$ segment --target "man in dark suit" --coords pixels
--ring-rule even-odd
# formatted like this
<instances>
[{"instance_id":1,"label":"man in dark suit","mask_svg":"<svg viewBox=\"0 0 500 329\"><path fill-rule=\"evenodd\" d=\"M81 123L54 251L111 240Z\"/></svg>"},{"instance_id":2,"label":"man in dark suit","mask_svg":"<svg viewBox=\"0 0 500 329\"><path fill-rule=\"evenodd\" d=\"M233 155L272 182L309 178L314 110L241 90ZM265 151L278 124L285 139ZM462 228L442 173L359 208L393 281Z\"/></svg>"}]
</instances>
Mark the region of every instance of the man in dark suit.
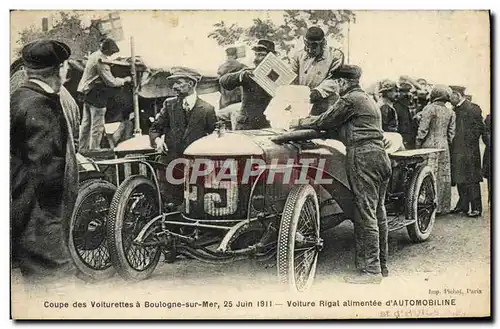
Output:
<instances>
[{"instance_id":1,"label":"man in dark suit","mask_svg":"<svg viewBox=\"0 0 500 329\"><path fill-rule=\"evenodd\" d=\"M172 75L168 77L177 96L166 99L158 117L150 128L149 133L151 144L158 152L166 152L166 157L161 161L168 164L173 160L182 156L185 149L193 142L203 137L212 133L215 129L217 120L216 117L214 107L197 96L196 87L202 76L199 73L191 69L180 67L175 67L171 69ZM178 204L182 202L183 194L182 188L174 187L172 192L172 196L174 203ZM176 179L182 178L183 170L181 165L177 165L174 170L174 174Z\"/></svg>"},{"instance_id":2,"label":"man in dark suit","mask_svg":"<svg viewBox=\"0 0 500 329\"><path fill-rule=\"evenodd\" d=\"M240 112L236 114L234 130L247 130L269 128L270 124L265 115L264 112L273 97L270 95L251 78L253 69L244 69L238 72L230 73L226 74L220 78L220 84L222 88L232 90L238 87L242 87L242 106ZM258 66L269 52L276 53L274 42L267 40L259 40L257 44L253 49L255 53L254 65Z\"/></svg>"},{"instance_id":3,"label":"man in dark suit","mask_svg":"<svg viewBox=\"0 0 500 329\"><path fill-rule=\"evenodd\" d=\"M75 267L68 248L69 232L69 223L77 195L78 181L78 172L72 131L77 124L71 122L71 117L65 114L61 100L60 92L63 80L62 76L64 64L71 54L70 48L65 44L54 40L37 40L26 45L22 50L22 56L28 80L12 93L10 106L11 114L10 118L11 136L10 154L11 232L13 257L17 259L22 273L28 282L45 282L62 277L73 276L75 272Z\"/></svg>"},{"instance_id":4,"label":"man in dark suit","mask_svg":"<svg viewBox=\"0 0 500 329\"><path fill-rule=\"evenodd\" d=\"M402 135L405 147L405 148L410 149L414 149L415 145L416 131L414 131L411 112L410 110L411 104L411 100L413 97L411 91L413 87L410 83L406 82L399 82L398 85L398 92L399 92L397 100L393 104L394 107L397 113L398 121L398 132Z\"/></svg>"},{"instance_id":5,"label":"man in dark suit","mask_svg":"<svg viewBox=\"0 0 500 329\"><path fill-rule=\"evenodd\" d=\"M464 96L465 87L459 86L451 86L453 93L450 101L454 107L456 118L456 132L451 149L451 161L452 185L456 184L459 194L459 200L455 208L452 212L457 213L465 213L472 217L477 217L481 216L482 210L482 205L480 183L483 179L482 175L480 149L479 148L479 140L484 131L484 124L480 107L466 99Z\"/></svg>"}]
</instances>

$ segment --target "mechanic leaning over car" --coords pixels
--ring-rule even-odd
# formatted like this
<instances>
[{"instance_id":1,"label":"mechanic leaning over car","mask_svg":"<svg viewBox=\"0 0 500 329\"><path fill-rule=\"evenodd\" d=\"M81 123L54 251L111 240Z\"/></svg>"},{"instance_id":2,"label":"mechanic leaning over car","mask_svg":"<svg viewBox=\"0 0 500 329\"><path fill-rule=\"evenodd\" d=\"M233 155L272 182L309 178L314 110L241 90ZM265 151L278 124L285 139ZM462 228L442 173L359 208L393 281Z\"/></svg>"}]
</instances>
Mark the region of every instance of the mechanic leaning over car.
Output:
<instances>
[{"instance_id":1,"label":"mechanic leaning over car","mask_svg":"<svg viewBox=\"0 0 500 329\"><path fill-rule=\"evenodd\" d=\"M362 284L380 283L382 276L388 276L387 264L388 252L388 234L387 219L384 201L388 184L392 171L389 158L384 147L381 114L376 104L371 97L360 88L359 81L361 74L361 68L353 65L343 65L332 73L332 78L336 79L338 85L340 97L338 101L325 112L318 116L310 116L299 120L296 129L309 129L326 130L330 132L338 132L338 137L346 147L346 171L350 186L353 193L358 212L354 217L354 225L356 248L355 264L358 271L357 275L345 278L346 282Z\"/></svg>"},{"instance_id":2,"label":"mechanic leaning over car","mask_svg":"<svg viewBox=\"0 0 500 329\"><path fill-rule=\"evenodd\" d=\"M160 161L167 164L177 158L181 157L186 147L195 141L203 137L212 133L215 129L217 120L214 107L197 96L196 89L197 84L201 79L201 75L194 70L182 67L173 67L171 70L171 75L167 78L172 85L172 89L177 93L176 97L167 98L165 101L158 117L152 125L149 131L151 145L159 152L167 154ZM181 204L183 200L183 187L173 186L171 190L174 204ZM177 180L183 177L183 167L180 165L175 167L174 172L174 176Z\"/></svg>"}]
</instances>

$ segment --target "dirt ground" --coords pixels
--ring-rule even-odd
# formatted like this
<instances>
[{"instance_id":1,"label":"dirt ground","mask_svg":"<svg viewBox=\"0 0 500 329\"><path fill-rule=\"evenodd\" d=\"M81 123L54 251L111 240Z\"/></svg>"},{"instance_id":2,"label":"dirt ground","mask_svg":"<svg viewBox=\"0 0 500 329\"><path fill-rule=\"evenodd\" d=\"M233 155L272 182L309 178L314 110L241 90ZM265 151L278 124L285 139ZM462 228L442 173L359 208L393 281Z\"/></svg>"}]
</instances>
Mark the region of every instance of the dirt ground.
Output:
<instances>
[{"instance_id":1,"label":"dirt ground","mask_svg":"<svg viewBox=\"0 0 500 329\"><path fill-rule=\"evenodd\" d=\"M479 218L469 218L463 215L446 215L437 218L432 235L427 242L416 244L411 242L405 229L390 233L389 244L390 248L389 263L390 276L384 280L373 294L370 289L344 283L343 277L354 272L354 252L353 229L351 222L347 221L335 228L323 234L325 246L319 257L316 278L311 293L334 299L380 296L394 296L407 293L414 290L415 295L429 297L430 289L435 287L443 294L445 288L456 288L465 289L482 287L482 298L476 302L467 300L462 303L461 313L455 310L453 314L470 314L464 311L469 307L484 310L489 309L491 219L487 198L486 181L482 185L483 199L483 216ZM139 296L143 299L177 300L178 298L217 297L226 294L233 296L255 296L276 298L278 291L276 287L276 268L273 261L265 264L249 261L242 261L228 265L212 265L193 260L181 260L172 264L160 263L150 279L136 283L127 282L117 275L107 280L86 285L79 282L60 282L58 286L47 291L30 292L29 298L43 300L58 298L62 300L99 300L108 298L137 300ZM14 271L12 275L12 296L15 310L21 298L21 304L25 304L21 274ZM456 204L457 196L454 187L452 205ZM89 313L91 317L99 317L99 313ZM297 316L301 313L291 312L289 316ZM269 313L257 313L257 316L264 316ZM487 303L479 307L477 303Z\"/></svg>"}]
</instances>

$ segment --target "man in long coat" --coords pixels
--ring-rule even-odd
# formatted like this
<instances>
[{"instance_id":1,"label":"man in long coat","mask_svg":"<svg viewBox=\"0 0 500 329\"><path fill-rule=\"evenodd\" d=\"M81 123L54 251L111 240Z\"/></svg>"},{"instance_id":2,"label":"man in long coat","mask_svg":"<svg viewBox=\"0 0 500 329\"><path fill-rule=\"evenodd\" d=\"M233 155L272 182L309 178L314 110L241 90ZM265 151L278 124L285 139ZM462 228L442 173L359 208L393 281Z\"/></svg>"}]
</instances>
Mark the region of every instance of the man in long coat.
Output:
<instances>
[{"instance_id":1,"label":"man in long coat","mask_svg":"<svg viewBox=\"0 0 500 329\"><path fill-rule=\"evenodd\" d=\"M458 213L466 213L471 217L477 217L481 216L482 210L482 205L480 183L483 180L481 166L481 159L479 145L479 140L484 131L484 125L481 110L479 106L471 102L464 97L465 87L459 86L450 86L453 91L451 102L454 106L456 117L456 134L451 149L451 159L452 183L457 185L459 196L459 200L453 212Z\"/></svg>"},{"instance_id":2,"label":"man in long coat","mask_svg":"<svg viewBox=\"0 0 500 329\"><path fill-rule=\"evenodd\" d=\"M415 138L416 132L413 125L412 120L412 116L410 108L411 106L411 98L413 97L411 91L413 87L410 83L403 82L398 85L399 96L397 100L393 104L396 110L398 118L398 132L402 135L405 147L405 148L409 149L413 149L415 146Z\"/></svg>"},{"instance_id":3,"label":"man in long coat","mask_svg":"<svg viewBox=\"0 0 500 329\"><path fill-rule=\"evenodd\" d=\"M76 125L71 120L75 118L63 110L59 93L62 85L61 71L63 64L71 54L70 48L65 44L54 40L37 40L25 46L22 50L22 58L26 69L27 81L14 91L11 97L11 152L11 234L13 256L18 260L22 275L30 282L51 280L75 274L75 267L68 248L69 232L69 225L77 194L78 182L78 171L73 138L73 130Z\"/></svg>"},{"instance_id":4,"label":"man in long coat","mask_svg":"<svg viewBox=\"0 0 500 329\"><path fill-rule=\"evenodd\" d=\"M198 97L196 90L196 86L202 76L197 72L188 68L178 67L171 68L172 75L168 77L173 89L178 96L166 99L158 117L152 125L149 131L149 135L152 147L167 154L161 162L168 163L182 156L185 149L193 142L211 133L215 130L217 120L213 106ZM174 204L178 204L182 203L183 197L183 191L182 187L177 186L172 186L171 196ZM182 178L183 172L182 165L175 166L174 173L176 179Z\"/></svg>"},{"instance_id":5,"label":"man in long coat","mask_svg":"<svg viewBox=\"0 0 500 329\"><path fill-rule=\"evenodd\" d=\"M311 109L311 115L319 115L327 110L329 106L333 105L339 97L336 91L334 79L331 78L331 73L343 64L343 54L338 51L328 47L324 32L321 28L314 26L308 29L304 38L304 48L296 52L291 58L292 71L297 74L297 78L293 83L310 87L310 101L313 105Z\"/></svg>"},{"instance_id":6,"label":"man in long coat","mask_svg":"<svg viewBox=\"0 0 500 329\"><path fill-rule=\"evenodd\" d=\"M491 177L491 114L488 114L484 122L485 130L482 138L485 145L485 148L483 156L483 177L487 179L488 191L488 202L491 202L491 189L490 185Z\"/></svg>"}]
</instances>

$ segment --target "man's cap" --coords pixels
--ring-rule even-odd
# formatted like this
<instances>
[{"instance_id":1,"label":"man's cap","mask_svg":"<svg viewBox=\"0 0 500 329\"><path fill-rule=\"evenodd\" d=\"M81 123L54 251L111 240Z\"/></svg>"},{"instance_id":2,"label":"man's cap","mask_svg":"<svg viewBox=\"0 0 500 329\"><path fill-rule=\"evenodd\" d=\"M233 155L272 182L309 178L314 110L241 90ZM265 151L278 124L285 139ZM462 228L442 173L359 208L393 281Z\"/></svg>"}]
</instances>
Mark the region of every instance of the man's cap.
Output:
<instances>
[{"instance_id":1,"label":"man's cap","mask_svg":"<svg viewBox=\"0 0 500 329\"><path fill-rule=\"evenodd\" d=\"M397 87L400 91L404 91L407 92L411 91L414 87L411 83L404 81L400 81L397 83Z\"/></svg>"},{"instance_id":2,"label":"man's cap","mask_svg":"<svg viewBox=\"0 0 500 329\"><path fill-rule=\"evenodd\" d=\"M275 49L275 45L272 41L264 39L262 39L257 42L257 43L252 49L252 50L257 51L262 51L276 53Z\"/></svg>"},{"instance_id":3,"label":"man's cap","mask_svg":"<svg viewBox=\"0 0 500 329\"><path fill-rule=\"evenodd\" d=\"M189 68L183 67L172 67L170 71L171 75L166 78L171 81L172 80L180 78L187 78L192 80L196 83L200 81L202 77L200 73L195 70Z\"/></svg>"},{"instance_id":4,"label":"man's cap","mask_svg":"<svg viewBox=\"0 0 500 329\"><path fill-rule=\"evenodd\" d=\"M237 48L235 47L229 47L225 49L226 55L231 56L236 56L237 54Z\"/></svg>"},{"instance_id":5,"label":"man's cap","mask_svg":"<svg viewBox=\"0 0 500 329\"><path fill-rule=\"evenodd\" d=\"M110 38L104 38L106 39L102 40L102 43L101 47L102 51L104 51L108 52L112 54L119 52L120 50L118 46L114 40Z\"/></svg>"},{"instance_id":6,"label":"man's cap","mask_svg":"<svg viewBox=\"0 0 500 329\"><path fill-rule=\"evenodd\" d=\"M313 26L314 27L310 27L307 31L305 37L306 40L312 42L318 42L324 40L325 36L325 34L323 30L319 27Z\"/></svg>"},{"instance_id":7,"label":"man's cap","mask_svg":"<svg viewBox=\"0 0 500 329\"><path fill-rule=\"evenodd\" d=\"M451 96L452 90L449 86L443 85L439 85L439 84L433 86L430 93L430 100L431 102L436 101L441 101L445 102L449 101Z\"/></svg>"},{"instance_id":8,"label":"man's cap","mask_svg":"<svg viewBox=\"0 0 500 329\"><path fill-rule=\"evenodd\" d=\"M397 90L397 83L391 80L383 80L380 84L379 90L378 90L380 93L389 91L393 90Z\"/></svg>"},{"instance_id":9,"label":"man's cap","mask_svg":"<svg viewBox=\"0 0 500 329\"><path fill-rule=\"evenodd\" d=\"M335 79L336 78L357 79L361 78L362 71L360 67L355 65L341 65L338 69L335 70L331 73L331 77Z\"/></svg>"},{"instance_id":10,"label":"man's cap","mask_svg":"<svg viewBox=\"0 0 500 329\"><path fill-rule=\"evenodd\" d=\"M21 53L24 65L28 68L35 69L40 69L58 66L68 59L71 54L71 48L66 44L59 41L48 39L41 39L29 43L22 48Z\"/></svg>"},{"instance_id":11,"label":"man's cap","mask_svg":"<svg viewBox=\"0 0 500 329\"><path fill-rule=\"evenodd\" d=\"M456 92L463 96L465 93L465 91L466 87L455 85L450 85L449 87L451 88L453 92Z\"/></svg>"}]
</instances>

